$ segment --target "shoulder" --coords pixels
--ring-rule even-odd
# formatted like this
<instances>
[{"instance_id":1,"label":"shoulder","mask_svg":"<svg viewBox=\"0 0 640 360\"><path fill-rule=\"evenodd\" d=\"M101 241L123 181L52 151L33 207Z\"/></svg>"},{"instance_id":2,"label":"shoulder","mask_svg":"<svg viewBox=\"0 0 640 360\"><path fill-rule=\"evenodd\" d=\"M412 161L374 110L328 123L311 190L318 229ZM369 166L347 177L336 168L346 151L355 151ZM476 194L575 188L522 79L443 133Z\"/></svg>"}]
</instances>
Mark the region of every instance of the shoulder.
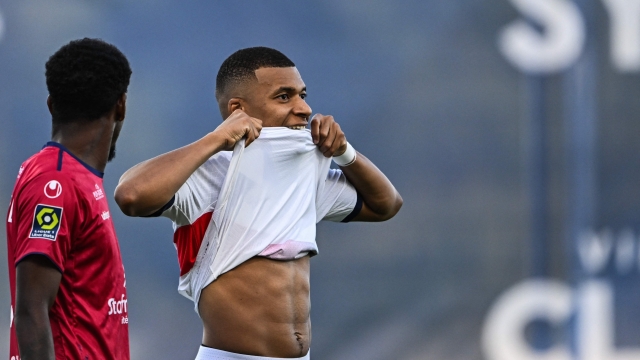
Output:
<instances>
[{"instance_id":1,"label":"shoulder","mask_svg":"<svg viewBox=\"0 0 640 360\"><path fill-rule=\"evenodd\" d=\"M55 195L56 191L61 191L60 185L67 187L76 187L76 182L72 174L59 171L55 169L39 167L31 168L26 167L23 171L18 182L18 187L20 188L34 190L33 187L42 187L42 190L45 195Z\"/></svg>"},{"instance_id":2,"label":"shoulder","mask_svg":"<svg viewBox=\"0 0 640 360\"><path fill-rule=\"evenodd\" d=\"M39 152L34 154L22 163L19 172L19 178L21 177L32 178L42 173L54 171L57 169L58 155L58 150L49 147L45 147Z\"/></svg>"},{"instance_id":3,"label":"shoulder","mask_svg":"<svg viewBox=\"0 0 640 360\"><path fill-rule=\"evenodd\" d=\"M53 205L61 205L66 204L67 206L78 205L81 200L79 194L78 178L72 173L60 171L47 165L41 167L24 165L28 167L21 168L22 172L16 184L14 191L14 198L18 204L41 203L45 203Z\"/></svg>"},{"instance_id":4,"label":"shoulder","mask_svg":"<svg viewBox=\"0 0 640 360\"><path fill-rule=\"evenodd\" d=\"M47 146L39 152L33 155L23 163L19 171L18 179L24 184L36 181L42 181L47 178L73 183L77 175L75 171L67 166L63 167L62 164L64 157L64 151L58 148L51 146Z\"/></svg>"},{"instance_id":5,"label":"shoulder","mask_svg":"<svg viewBox=\"0 0 640 360\"><path fill-rule=\"evenodd\" d=\"M178 226L192 223L201 216L204 212L209 211L214 207L225 178L229 168L232 152L228 151L224 151L216 154L210 158L197 169L194 172L180 188L176 193L171 201L162 209L162 216L169 218Z\"/></svg>"}]
</instances>

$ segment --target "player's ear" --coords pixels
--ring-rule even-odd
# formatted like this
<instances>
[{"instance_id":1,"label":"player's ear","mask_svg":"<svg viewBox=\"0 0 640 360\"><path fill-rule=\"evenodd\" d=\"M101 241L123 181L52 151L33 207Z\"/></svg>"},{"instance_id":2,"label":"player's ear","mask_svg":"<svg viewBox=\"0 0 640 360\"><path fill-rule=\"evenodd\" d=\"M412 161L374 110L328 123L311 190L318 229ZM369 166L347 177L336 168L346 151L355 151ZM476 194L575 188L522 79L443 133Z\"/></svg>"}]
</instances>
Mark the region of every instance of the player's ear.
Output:
<instances>
[{"instance_id":1,"label":"player's ear","mask_svg":"<svg viewBox=\"0 0 640 360\"><path fill-rule=\"evenodd\" d=\"M126 113L126 106L127 94L125 93L124 92L118 100L116 104L115 120L118 121L123 121L125 117Z\"/></svg>"},{"instance_id":2,"label":"player's ear","mask_svg":"<svg viewBox=\"0 0 640 360\"><path fill-rule=\"evenodd\" d=\"M235 97L228 100L227 104L227 108L228 114L232 114L234 111L239 109L245 111L244 103L243 99Z\"/></svg>"}]
</instances>

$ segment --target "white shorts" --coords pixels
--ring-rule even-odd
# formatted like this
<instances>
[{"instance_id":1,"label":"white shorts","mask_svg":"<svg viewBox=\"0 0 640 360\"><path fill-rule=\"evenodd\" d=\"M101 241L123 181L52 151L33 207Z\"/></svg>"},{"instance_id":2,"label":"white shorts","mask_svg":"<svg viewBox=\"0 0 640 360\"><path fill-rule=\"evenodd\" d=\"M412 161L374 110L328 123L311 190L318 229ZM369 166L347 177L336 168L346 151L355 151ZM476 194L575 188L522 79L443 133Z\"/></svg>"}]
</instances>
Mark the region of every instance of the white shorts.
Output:
<instances>
[{"instance_id":1,"label":"white shorts","mask_svg":"<svg viewBox=\"0 0 640 360\"><path fill-rule=\"evenodd\" d=\"M195 360L271 360L284 359L282 358L277 358L256 356L240 354L224 351L204 346L200 346L198 353ZM305 356L297 358L286 358L289 360L310 360L310 350Z\"/></svg>"}]
</instances>

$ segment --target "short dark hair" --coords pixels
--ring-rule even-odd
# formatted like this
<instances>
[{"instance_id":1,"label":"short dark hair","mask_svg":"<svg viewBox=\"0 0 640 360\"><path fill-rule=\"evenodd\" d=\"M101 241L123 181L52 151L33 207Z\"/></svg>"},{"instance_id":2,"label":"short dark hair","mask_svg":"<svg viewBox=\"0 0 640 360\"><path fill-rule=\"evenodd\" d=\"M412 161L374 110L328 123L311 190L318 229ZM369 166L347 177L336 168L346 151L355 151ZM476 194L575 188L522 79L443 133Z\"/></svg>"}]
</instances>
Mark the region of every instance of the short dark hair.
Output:
<instances>
[{"instance_id":1,"label":"short dark hair","mask_svg":"<svg viewBox=\"0 0 640 360\"><path fill-rule=\"evenodd\" d=\"M46 83L52 103L52 113L53 121L57 123L65 123L80 120L95 120L107 113L113 108L118 100L127 90L132 72L127 59L116 47L100 39L86 38L72 41L62 47L50 57L45 66Z\"/></svg>"},{"instance_id":2,"label":"short dark hair","mask_svg":"<svg viewBox=\"0 0 640 360\"><path fill-rule=\"evenodd\" d=\"M295 65L289 58L279 51L268 47L252 47L239 50L228 57L222 64L218 72L216 79L216 95L219 96L224 92L230 83L255 78L255 71L261 68L274 67L282 68L283 67L295 67Z\"/></svg>"}]
</instances>

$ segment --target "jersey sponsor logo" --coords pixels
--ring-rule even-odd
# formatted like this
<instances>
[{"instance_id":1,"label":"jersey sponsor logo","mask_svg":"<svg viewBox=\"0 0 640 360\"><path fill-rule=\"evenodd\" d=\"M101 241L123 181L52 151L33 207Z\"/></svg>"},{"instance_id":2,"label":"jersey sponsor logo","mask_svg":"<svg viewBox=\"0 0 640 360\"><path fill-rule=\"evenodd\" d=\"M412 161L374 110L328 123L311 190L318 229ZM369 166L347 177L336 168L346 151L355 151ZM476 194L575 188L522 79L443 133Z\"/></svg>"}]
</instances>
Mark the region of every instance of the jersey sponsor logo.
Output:
<instances>
[{"instance_id":1,"label":"jersey sponsor logo","mask_svg":"<svg viewBox=\"0 0 640 360\"><path fill-rule=\"evenodd\" d=\"M127 299L126 299L124 294L122 294L120 300L116 300L116 298L111 298L108 300L108 304L109 310L108 315L127 313Z\"/></svg>"},{"instance_id":2,"label":"jersey sponsor logo","mask_svg":"<svg viewBox=\"0 0 640 360\"><path fill-rule=\"evenodd\" d=\"M100 185L95 184L95 186L96 190L93 193L95 200L99 200L103 198L104 198L104 194L102 190L99 186Z\"/></svg>"},{"instance_id":3,"label":"jersey sponsor logo","mask_svg":"<svg viewBox=\"0 0 640 360\"><path fill-rule=\"evenodd\" d=\"M60 195L62 191L62 187L60 183L59 182L55 180L51 180L45 185L44 192L47 197L52 199L56 198Z\"/></svg>"},{"instance_id":4,"label":"jersey sponsor logo","mask_svg":"<svg viewBox=\"0 0 640 360\"><path fill-rule=\"evenodd\" d=\"M39 238L54 241L56 240L62 217L63 208L59 207L51 206L50 205L38 204L35 209L33 222L31 232L28 238Z\"/></svg>"},{"instance_id":5,"label":"jersey sponsor logo","mask_svg":"<svg viewBox=\"0 0 640 360\"><path fill-rule=\"evenodd\" d=\"M121 324L128 324L127 301L124 294L122 294L120 300L116 300L116 298L110 298L107 303L109 310L107 315L121 315Z\"/></svg>"},{"instance_id":6,"label":"jersey sponsor logo","mask_svg":"<svg viewBox=\"0 0 640 360\"><path fill-rule=\"evenodd\" d=\"M109 211L105 211L101 213L101 216L103 220L106 220L110 218L110 214Z\"/></svg>"}]
</instances>

